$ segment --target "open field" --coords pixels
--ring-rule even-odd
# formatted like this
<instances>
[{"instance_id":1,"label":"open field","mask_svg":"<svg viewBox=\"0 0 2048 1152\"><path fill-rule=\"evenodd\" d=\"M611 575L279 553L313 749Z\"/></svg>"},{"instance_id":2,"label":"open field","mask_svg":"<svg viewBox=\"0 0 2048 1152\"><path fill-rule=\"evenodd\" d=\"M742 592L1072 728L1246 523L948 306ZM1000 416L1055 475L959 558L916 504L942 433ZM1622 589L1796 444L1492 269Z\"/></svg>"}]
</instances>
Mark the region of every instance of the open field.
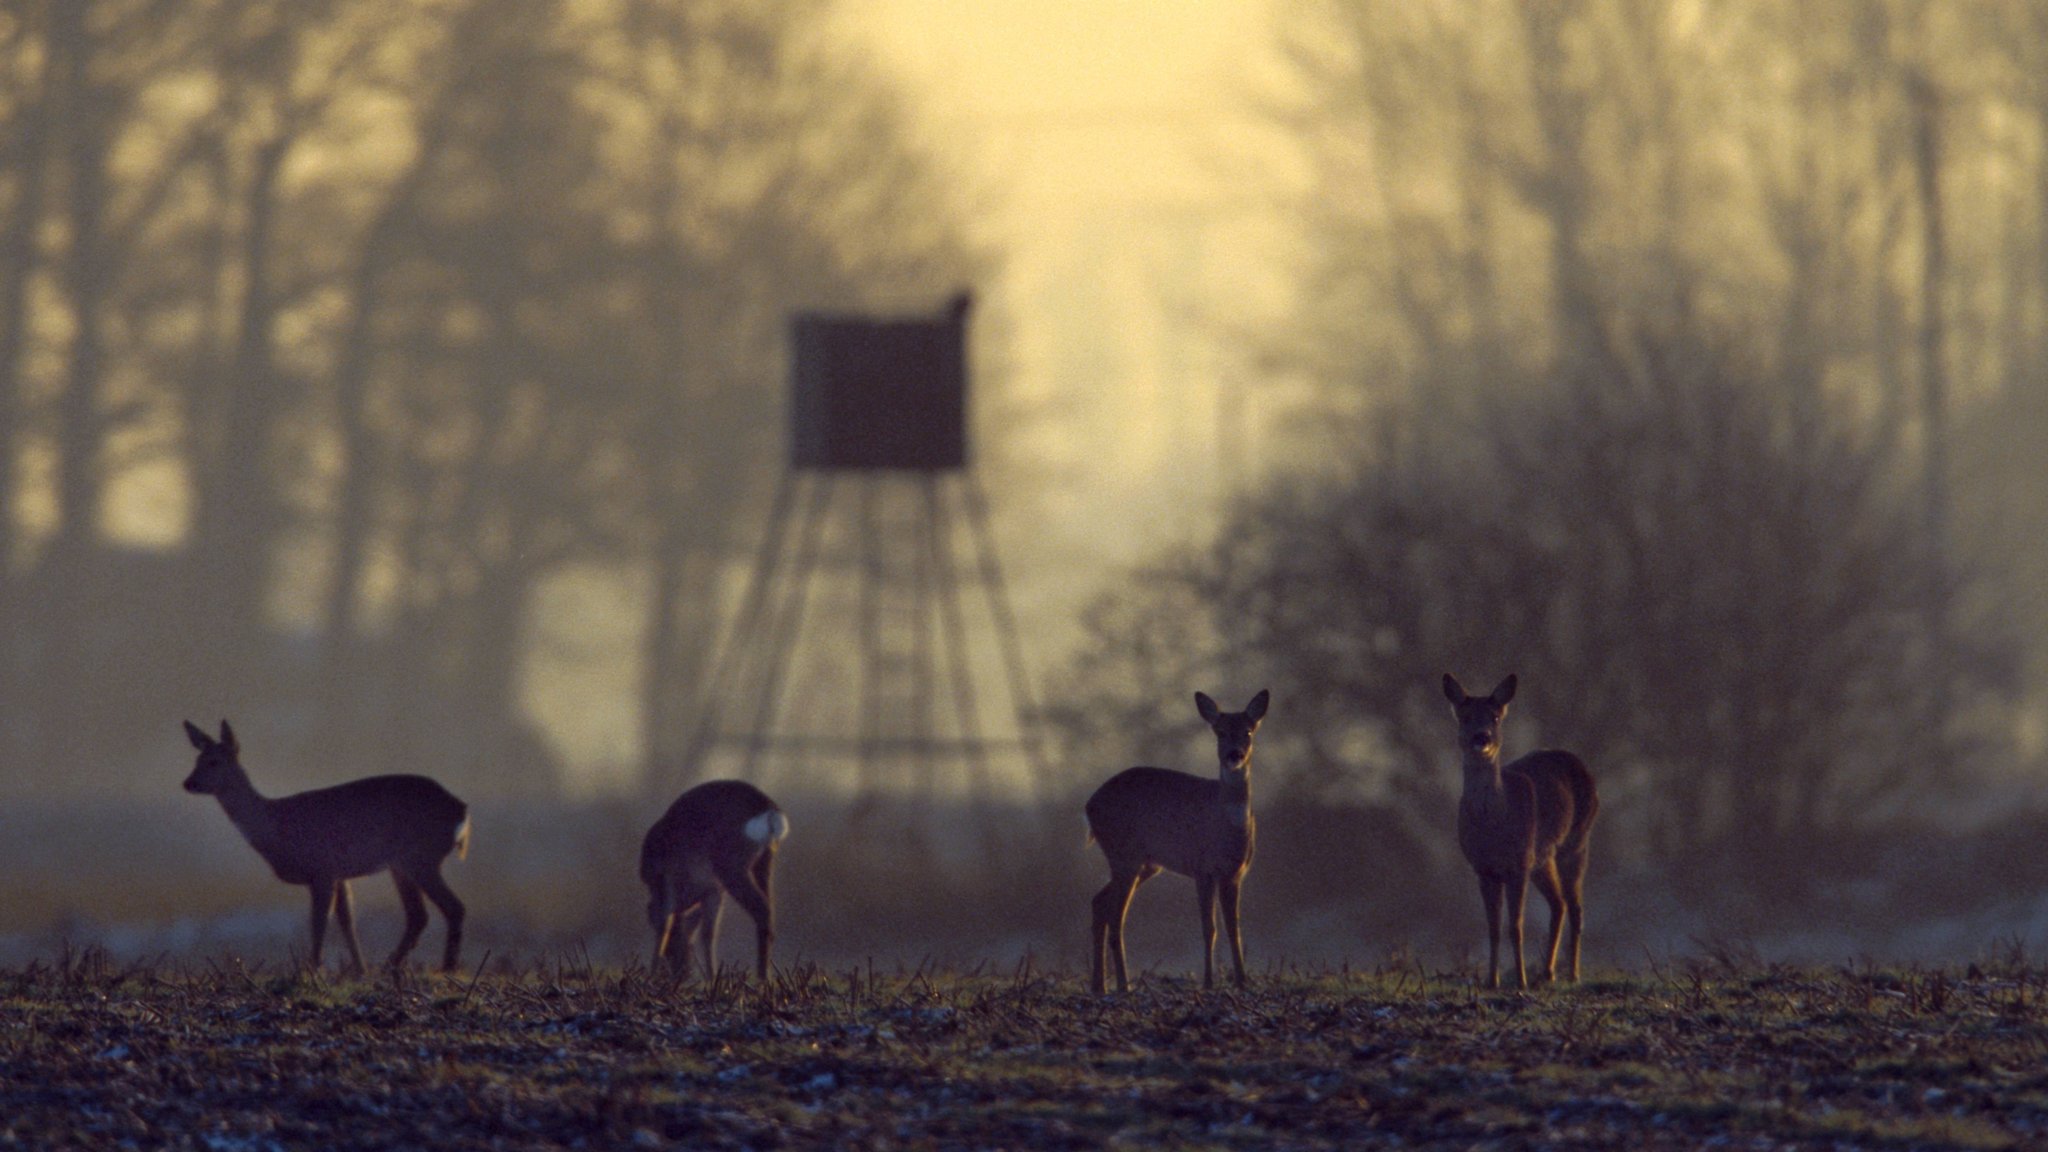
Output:
<instances>
[{"instance_id":1,"label":"open field","mask_svg":"<svg viewBox=\"0 0 2048 1152\"><path fill-rule=\"evenodd\" d=\"M473 976L352 983L219 962L187 968L121 967L91 950L0 972L0 1145L33 1147L296 1148L726 1147L999 1148L1185 1147L1998 1148L2048 1144L2048 972L2019 961L1955 969L1796 968L1701 962L1531 994L1481 993L1463 975L1406 967L1267 972L1248 993L1202 991L1177 977L1148 976L1130 997L1095 999L1072 974L888 972L800 965L759 986L685 986L565 959L516 968L492 961Z\"/></svg>"},{"instance_id":2,"label":"open field","mask_svg":"<svg viewBox=\"0 0 2048 1152\"><path fill-rule=\"evenodd\" d=\"M1663 862L1599 858L1588 884L1587 962L1607 969L1729 945L1774 962L1964 963L2017 947L2048 957L2048 815L2023 815L1993 832L1893 843L1874 853L1844 852L1857 866L1802 890L1748 891ZM1049 968L1085 965L1091 898L1107 876L1101 852L1083 843L1079 799L1044 810L1003 810L996 819L1009 839L999 853L980 852L980 824L940 808L931 822L962 834L933 850L910 836L849 835L844 810L801 793L784 802L795 829L777 860L778 957L837 966L857 962L1011 965L1029 954ZM50 957L64 948L102 947L118 964L162 957L188 964L231 953L276 964L307 945L306 891L279 882L211 800L173 792L129 798L12 800L0 809L0 913L0 971ZM1282 955L1306 966L1376 963L1395 952L1448 968L1484 953L1481 897L1454 843L1455 810L1444 809L1436 855L1396 834L1380 814L1339 807L1261 801L1259 858L1244 883L1246 949L1256 964ZM611 967L644 957L650 944L636 862L641 838L660 806L622 801L569 803L476 802L471 856L446 871L469 907L468 955L527 956L574 948ZM1194 884L1171 873L1146 884L1133 902L1128 932L1133 960L1183 969L1197 963ZM380 957L399 936L401 916L393 885L380 876L353 885L365 947ZM743 916L727 959L748 958ZM437 947L438 920L424 946Z\"/></svg>"}]
</instances>

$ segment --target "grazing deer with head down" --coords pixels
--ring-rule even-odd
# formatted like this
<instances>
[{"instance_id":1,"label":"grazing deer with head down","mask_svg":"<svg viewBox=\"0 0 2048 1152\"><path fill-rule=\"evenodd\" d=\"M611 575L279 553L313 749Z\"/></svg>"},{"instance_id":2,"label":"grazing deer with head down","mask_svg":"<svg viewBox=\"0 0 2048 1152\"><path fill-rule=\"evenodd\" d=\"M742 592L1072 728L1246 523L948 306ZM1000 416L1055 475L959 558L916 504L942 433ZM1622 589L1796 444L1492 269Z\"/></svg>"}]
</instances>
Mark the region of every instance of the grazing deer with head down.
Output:
<instances>
[{"instance_id":1,"label":"grazing deer with head down","mask_svg":"<svg viewBox=\"0 0 2048 1152\"><path fill-rule=\"evenodd\" d=\"M1583 888L1591 829L1600 804L1587 766L1573 753L1555 749L1532 752L1503 767L1500 763L1500 727L1518 682L1511 673L1487 697L1470 696L1453 676L1445 674L1442 689L1455 709L1464 770L1458 822L1459 844L1480 882L1489 930L1488 988L1499 986L1500 918L1505 904L1517 988L1528 985L1523 956L1523 917L1527 885L1532 879L1550 907L1552 920L1540 978L1552 981L1561 936L1568 917L1567 980L1578 980L1583 914Z\"/></svg>"},{"instance_id":2,"label":"grazing deer with head down","mask_svg":"<svg viewBox=\"0 0 2048 1152\"><path fill-rule=\"evenodd\" d=\"M1113 961L1119 993L1129 991L1123 932L1129 904L1137 887L1163 869L1191 877L1196 881L1204 949L1204 987L1214 988L1213 953L1219 904L1239 987L1247 983L1238 913L1240 884L1253 858L1255 832L1249 777L1253 735L1268 708L1269 693L1261 689L1242 712L1223 712L1207 694L1195 693L1197 709L1216 734L1220 773L1213 779L1168 769L1138 766L1113 775L1089 798L1085 809L1090 838L1099 844L1110 867L1110 880L1094 897L1091 947L1093 989L1099 994L1106 991L1106 966Z\"/></svg>"},{"instance_id":3,"label":"grazing deer with head down","mask_svg":"<svg viewBox=\"0 0 2048 1152\"><path fill-rule=\"evenodd\" d=\"M716 939L724 895L729 894L754 919L757 941L757 978L766 980L774 934L772 871L777 845L788 835L789 823L781 809L757 787L740 781L721 780L703 783L684 791L645 835L639 873L649 891L648 920L656 935L655 966L666 961L672 973L681 978L689 977L693 946L700 947L705 977L715 974Z\"/></svg>"},{"instance_id":4,"label":"grazing deer with head down","mask_svg":"<svg viewBox=\"0 0 2048 1152\"><path fill-rule=\"evenodd\" d=\"M386 966L398 970L428 924L425 900L432 899L448 925L441 970L454 971L459 957L466 908L441 876L441 864L451 852L466 858L470 833L467 806L434 780L418 775L380 775L270 800L257 792L239 761L239 741L224 719L217 740L187 721L185 729L199 756L183 786L189 793L214 795L238 830L283 882L307 886L311 893L311 969L320 967L328 913L333 912L350 956L350 973L360 975L366 967L355 927L349 880L389 869L406 915L404 934Z\"/></svg>"}]
</instances>

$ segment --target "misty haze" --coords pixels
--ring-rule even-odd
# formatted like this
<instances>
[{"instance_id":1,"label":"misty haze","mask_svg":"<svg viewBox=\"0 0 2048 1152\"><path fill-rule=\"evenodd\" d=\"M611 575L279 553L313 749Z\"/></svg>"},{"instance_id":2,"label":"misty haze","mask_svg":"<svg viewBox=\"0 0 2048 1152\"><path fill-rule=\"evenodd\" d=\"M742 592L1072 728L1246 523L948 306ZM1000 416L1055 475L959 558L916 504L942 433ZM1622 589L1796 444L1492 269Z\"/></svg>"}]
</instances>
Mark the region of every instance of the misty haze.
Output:
<instances>
[{"instance_id":1,"label":"misty haze","mask_svg":"<svg viewBox=\"0 0 2048 1152\"><path fill-rule=\"evenodd\" d=\"M652 945L637 867L644 833L687 785L744 776L788 814L775 871L776 960L1088 967L1090 901L1109 874L1080 817L1092 790L1133 764L1216 770L1196 691L1235 706L1270 689L1252 772L1259 850L1242 889L1248 968L1412 957L1478 974L1487 949L1480 894L1457 842L1461 744L1440 683L1520 681L1500 757L1567 747L1598 780L1583 964L1597 974L1676 954L1962 962L2048 943L2048 6L2031 0L1592 0L1581 5L1274 0L1016 5L788 0L15 0L0 6L0 893L0 966L94 944L116 958L288 964L307 950L305 892L277 881L213 799L179 790L194 761L183 724L232 724L251 782L271 798L382 772L427 774L468 803L469 851L444 872L469 909L465 957L506 966L571 951L609 965L644 962ZM966 291L963 460L822 467L791 447L796 317L939 318ZM1187 879L1144 886L1130 906L1132 972L1202 967ZM401 900L369 879L357 885L364 951L380 958L400 935ZM751 933L732 926L721 955L745 968Z\"/></svg>"}]
</instances>

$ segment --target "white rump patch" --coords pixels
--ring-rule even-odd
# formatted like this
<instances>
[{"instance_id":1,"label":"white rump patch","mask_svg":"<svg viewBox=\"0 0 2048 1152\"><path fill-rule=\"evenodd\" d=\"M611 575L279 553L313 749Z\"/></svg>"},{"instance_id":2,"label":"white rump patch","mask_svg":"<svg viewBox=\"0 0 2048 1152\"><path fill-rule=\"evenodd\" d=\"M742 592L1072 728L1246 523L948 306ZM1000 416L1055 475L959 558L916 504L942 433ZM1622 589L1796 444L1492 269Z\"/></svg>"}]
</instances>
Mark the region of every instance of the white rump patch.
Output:
<instances>
[{"instance_id":1,"label":"white rump patch","mask_svg":"<svg viewBox=\"0 0 2048 1152\"><path fill-rule=\"evenodd\" d=\"M787 818L781 811L772 809L756 816L744 825L744 833L748 839L758 844L763 844L780 842L788 835L789 825Z\"/></svg>"},{"instance_id":2,"label":"white rump patch","mask_svg":"<svg viewBox=\"0 0 2048 1152\"><path fill-rule=\"evenodd\" d=\"M1084 825L1085 837L1083 847L1087 846L1095 841L1095 834L1092 826L1092 822L1084 811L1082 815Z\"/></svg>"}]
</instances>

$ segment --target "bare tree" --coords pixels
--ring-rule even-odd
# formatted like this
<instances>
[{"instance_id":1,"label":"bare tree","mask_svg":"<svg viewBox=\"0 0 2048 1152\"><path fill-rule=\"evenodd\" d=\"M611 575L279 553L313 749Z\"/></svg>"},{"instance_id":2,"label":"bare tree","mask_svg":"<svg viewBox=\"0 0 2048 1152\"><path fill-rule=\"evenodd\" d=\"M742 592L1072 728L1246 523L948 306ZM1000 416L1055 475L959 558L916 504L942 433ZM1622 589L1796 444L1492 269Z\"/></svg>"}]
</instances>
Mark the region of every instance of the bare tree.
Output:
<instances>
[{"instance_id":1,"label":"bare tree","mask_svg":"<svg viewBox=\"0 0 2048 1152\"><path fill-rule=\"evenodd\" d=\"M35 414L54 462L45 494L54 510L54 523L35 554L28 590L13 606L34 654L37 692L24 724L42 757L62 755L74 732L98 727L90 713L96 699L122 698L134 682L120 661L130 637L120 635L106 615L106 602L121 598L123 576L106 539L107 492L131 465L129 444L149 441L162 410L130 357L145 337L132 319L154 229L197 159L203 143L200 116L155 96L190 75L190 63L208 28L209 9L147 0L90 0L44 7L39 27L47 71L49 192L38 228L54 226L63 239L33 256L31 277L48 277L47 304L30 303L29 331L45 333L34 356L44 364L47 405ZM60 316L60 337L43 325Z\"/></svg>"},{"instance_id":2,"label":"bare tree","mask_svg":"<svg viewBox=\"0 0 2048 1152\"><path fill-rule=\"evenodd\" d=\"M1457 777L1430 740L1442 721L1431 695L1442 666L1518 672L1544 690L1539 743L1576 747L1617 795L1612 825L1621 855L1683 862L1702 878L1718 868L1760 882L1817 844L1868 834L1963 789L1999 739L1981 706L2011 692L2014 647L2002 633L1981 627L1934 634L1923 627L1927 596L1962 597L1953 561L1928 549L1915 508L1888 479L1886 454L1836 421L1803 441L1793 438L1770 383L1714 347L1674 340L1647 353L1653 386L1641 393L1525 386L1505 392L1491 417L1458 430L1482 443L1485 467L1419 469L1395 484L1369 466L1341 480L1284 488L1244 509L1209 562L1145 596L1205 601L1241 629L1230 662L1285 685L1297 723L1271 758L1286 787L1383 797L1425 825L1442 809ZM1104 630L1103 652L1148 642L1142 631ZM1075 690L1123 699L1115 679L1089 676Z\"/></svg>"},{"instance_id":3,"label":"bare tree","mask_svg":"<svg viewBox=\"0 0 2048 1152\"><path fill-rule=\"evenodd\" d=\"M15 508L19 490L17 471L24 419L24 370L29 341L31 287L42 264L37 240L52 181L52 105L57 81L47 54L36 51L45 32L43 10L24 10L0 46L0 77L0 187L4 187L4 216L0 216L0 510ZM14 515L0 513L0 621L19 619L18 556L20 537ZM11 645L0 651L0 699L18 699L19 648ZM18 753L0 756L0 779L9 779L20 760Z\"/></svg>"},{"instance_id":4,"label":"bare tree","mask_svg":"<svg viewBox=\"0 0 2048 1152\"><path fill-rule=\"evenodd\" d=\"M507 786L553 787L550 756L523 713L535 589L578 564L628 568L656 555L650 702L687 698L713 620L729 528L770 466L784 316L794 304L919 302L955 288L976 266L946 205L944 180L905 145L905 123L887 87L828 39L830 8L817 2L506 4L498 0L209 3L88 0L14 5L0 23L0 113L0 242L11 255L0 275L0 500L0 619L20 627L0 671L28 662L47 693L6 700L31 731L97 743L65 750L96 763L124 763L150 692L190 695L184 707L252 709L308 702L324 720L295 734L310 743L374 717L388 744L363 757L422 759L437 742L467 752L452 768ZM140 478L166 514L131 543ZM164 666L198 651L205 674L172 676ZM33 578L9 593L19 563Z\"/></svg>"},{"instance_id":5,"label":"bare tree","mask_svg":"<svg viewBox=\"0 0 2048 1152\"><path fill-rule=\"evenodd\" d=\"M1695 853L1753 870L1801 848L1801 837L1856 836L1901 817L1907 795L1957 795L1976 771L2008 755L2016 647L1998 626L1981 563L1930 535L1923 480L1946 410L1992 383L2003 357L1973 352L1993 331L2024 331L2012 267L2039 255L1992 225L2019 184L1998 89L2020 37L1987 33L1998 5L1605 2L1452 8L1305 2L1290 8L1301 97L1285 118L1312 171L1301 322L1282 335L1281 362L1323 385L1322 439L1344 455L1299 463L1226 527L1213 554L1164 588L1132 589L1119 600L1207 599L1221 618L1255 621L1241 637L1207 636L1233 666L1260 667L1304 718L1273 761L1419 814L1442 802L1426 690L1445 665L1559 685L1542 711L1547 737L1577 744L1618 788L1616 839L1630 853ZM1150 612L1130 608L1081 665L1122 669ZM1916 68L1942 95L1938 117L1914 97ZM1976 335L1966 356L1941 327Z\"/></svg>"}]
</instances>

